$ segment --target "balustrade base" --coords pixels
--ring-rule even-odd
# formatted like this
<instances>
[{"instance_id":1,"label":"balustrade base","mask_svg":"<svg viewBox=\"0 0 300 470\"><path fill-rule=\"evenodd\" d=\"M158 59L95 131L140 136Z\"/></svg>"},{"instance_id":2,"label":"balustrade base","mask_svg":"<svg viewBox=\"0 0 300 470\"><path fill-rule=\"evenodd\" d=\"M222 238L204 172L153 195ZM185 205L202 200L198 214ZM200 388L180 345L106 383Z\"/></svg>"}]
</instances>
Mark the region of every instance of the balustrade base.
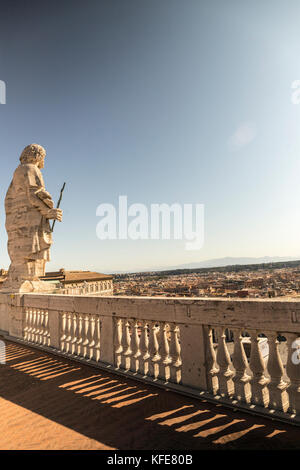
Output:
<instances>
[{"instance_id":1,"label":"balustrade base","mask_svg":"<svg viewBox=\"0 0 300 470\"><path fill-rule=\"evenodd\" d=\"M283 390L278 387L274 386L269 386L269 390L270 398L271 396L269 406L273 406L275 408L282 407L283 411L288 411L289 405L289 397L287 392L284 388Z\"/></svg>"},{"instance_id":2,"label":"balustrade base","mask_svg":"<svg viewBox=\"0 0 300 470\"><path fill-rule=\"evenodd\" d=\"M234 394L236 399L240 402L250 403L251 401L251 388L249 382L237 381L234 380L234 390L235 390Z\"/></svg>"}]
</instances>

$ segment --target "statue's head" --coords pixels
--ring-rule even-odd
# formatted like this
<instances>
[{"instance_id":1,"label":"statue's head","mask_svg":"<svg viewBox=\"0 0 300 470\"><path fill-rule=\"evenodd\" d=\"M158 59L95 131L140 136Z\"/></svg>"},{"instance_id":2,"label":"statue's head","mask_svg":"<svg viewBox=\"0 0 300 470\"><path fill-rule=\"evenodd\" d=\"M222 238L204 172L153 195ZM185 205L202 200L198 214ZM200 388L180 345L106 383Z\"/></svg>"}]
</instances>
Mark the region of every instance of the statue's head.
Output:
<instances>
[{"instance_id":1,"label":"statue's head","mask_svg":"<svg viewBox=\"0 0 300 470\"><path fill-rule=\"evenodd\" d=\"M36 164L39 168L43 168L44 166L44 159L46 155L46 153L45 149L41 146L37 144L32 144L27 146L26 146L22 152L20 158L21 163L24 164L29 163Z\"/></svg>"}]
</instances>

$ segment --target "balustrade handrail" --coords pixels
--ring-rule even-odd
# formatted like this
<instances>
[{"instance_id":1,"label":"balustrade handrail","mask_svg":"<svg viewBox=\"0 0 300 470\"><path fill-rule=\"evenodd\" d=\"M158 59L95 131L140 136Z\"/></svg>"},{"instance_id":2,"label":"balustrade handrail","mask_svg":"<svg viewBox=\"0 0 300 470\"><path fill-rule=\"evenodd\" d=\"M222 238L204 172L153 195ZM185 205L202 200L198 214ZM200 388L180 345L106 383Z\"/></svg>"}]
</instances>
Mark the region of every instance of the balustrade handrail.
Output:
<instances>
[{"instance_id":1,"label":"balustrade handrail","mask_svg":"<svg viewBox=\"0 0 300 470\"><path fill-rule=\"evenodd\" d=\"M84 313L89 313L106 317L138 318L161 321L175 321L179 324L222 326L248 328L265 329L281 332L300 332L300 300L272 299L247 299L195 298L161 297L107 296L99 297L74 295L36 294L23 294L23 307L47 308L48 310Z\"/></svg>"}]
</instances>

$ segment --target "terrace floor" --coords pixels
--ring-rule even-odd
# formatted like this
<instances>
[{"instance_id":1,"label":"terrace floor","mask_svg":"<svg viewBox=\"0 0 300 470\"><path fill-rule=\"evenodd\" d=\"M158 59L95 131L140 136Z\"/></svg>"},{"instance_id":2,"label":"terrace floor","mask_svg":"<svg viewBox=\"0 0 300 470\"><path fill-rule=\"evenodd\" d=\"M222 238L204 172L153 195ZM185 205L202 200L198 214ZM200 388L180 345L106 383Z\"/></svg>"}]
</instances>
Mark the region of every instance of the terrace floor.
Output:
<instances>
[{"instance_id":1,"label":"terrace floor","mask_svg":"<svg viewBox=\"0 0 300 470\"><path fill-rule=\"evenodd\" d=\"M144 449L157 450L226 449L300 449L299 428L274 421L227 409L221 406L190 398L109 373L5 340L6 346L6 365L0 365L0 413L1 419L0 450L46 449L50 450L73 449L90 450L102 449L139 450Z\"/></svg>"}]
</instances>

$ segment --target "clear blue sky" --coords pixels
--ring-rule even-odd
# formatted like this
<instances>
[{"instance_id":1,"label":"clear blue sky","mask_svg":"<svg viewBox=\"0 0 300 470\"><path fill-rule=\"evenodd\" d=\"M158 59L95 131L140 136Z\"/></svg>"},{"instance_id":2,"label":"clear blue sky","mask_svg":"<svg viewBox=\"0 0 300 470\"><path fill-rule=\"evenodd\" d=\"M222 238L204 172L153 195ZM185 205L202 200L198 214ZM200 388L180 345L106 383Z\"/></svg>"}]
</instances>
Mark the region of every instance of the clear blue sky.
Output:
<instances>
[{"instance_id":1,"label":"clear blue sky","mask_svg":"<svg viewBox=\"0 0 300 470\"><path fill-rule=\"evenodd\" d=\"M2 0L0 15L0 78L7 84L7 103L0 106L1 164L0 202L0 266L7 266L4 196L24 145L35 142L45 146L47 154L44 176L47 188L56 201L62 182L67 182L63 204L64 222L56 225L51 263L46 268L93 269L100 271L130 270L179 264L226 256L296 256L300 254L300 105L291 104L291 83L300 77L300 2L296 0L283 1L271 0L88 0L32 1ZM118 195L127 195L129 203L203 203L205 207L205 243L200 251L184 251L184 241L99 241L96 236L96 207L103 202L117 203Z\"/></svg>"}]
</instances>

